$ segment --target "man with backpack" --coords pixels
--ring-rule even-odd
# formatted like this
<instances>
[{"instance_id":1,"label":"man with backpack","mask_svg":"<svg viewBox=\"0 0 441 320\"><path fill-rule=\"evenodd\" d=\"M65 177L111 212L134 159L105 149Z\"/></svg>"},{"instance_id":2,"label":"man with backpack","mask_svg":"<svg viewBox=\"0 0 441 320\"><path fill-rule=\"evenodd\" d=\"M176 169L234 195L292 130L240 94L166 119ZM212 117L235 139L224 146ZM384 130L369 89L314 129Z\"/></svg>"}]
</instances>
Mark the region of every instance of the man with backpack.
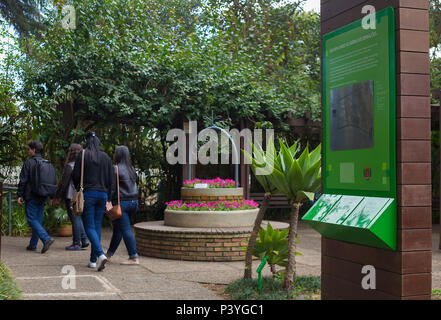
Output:
<instances>
[{"instance_id":1,"label":"man with backpack","mask_svg":"<svg viewBox=\"0 0 441 320\"><path fill-rule=\"evenodd\" d=\"M47 197L54 198L57 190L56 181L56 173L54 168L50 162L42 158L43 146L39 140L33 140L28 145L28 152L29 158L24 163L20 174L17 194L18 198L18 203L20 206L25 202L25 212L28 223L32 230L32 236L29 244L26 249L30 251L35 251L40 238L43 243L43 247L40 253L45 253L53 243L54 239L50 237L42 225L44 209L46 203Z\"/></svg>"}]
</instances>

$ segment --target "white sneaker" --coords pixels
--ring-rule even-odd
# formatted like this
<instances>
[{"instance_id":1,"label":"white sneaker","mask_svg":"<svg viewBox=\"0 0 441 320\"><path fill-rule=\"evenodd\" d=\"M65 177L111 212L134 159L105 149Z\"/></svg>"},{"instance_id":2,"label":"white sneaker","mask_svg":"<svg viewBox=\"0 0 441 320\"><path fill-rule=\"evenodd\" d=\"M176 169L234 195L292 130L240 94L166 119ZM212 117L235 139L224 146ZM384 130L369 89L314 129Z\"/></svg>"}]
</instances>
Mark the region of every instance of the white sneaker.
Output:
<instances>
[{"instance_id":1,"label":"white sneaker","mask_svg":"<svg viewBox=\"0 0 441 320\"><path fill-rule=\"evenodd\" d=\"M88 264L89 269L90 268L96 268L96 263L90 262Z\"/></svg>"},{"instance_id":2,"label":"white sneaker","mask_svg":"<svg viewBox=\"0 0 441 320\"><path fill-rule=\"evenodd\" d=\"M105 264L106 264L108 260L106 256L107 255L102 254L101 257L100 255L97 261L97 271L101 271L105 268Z\"/></svg>"}]
</instances>

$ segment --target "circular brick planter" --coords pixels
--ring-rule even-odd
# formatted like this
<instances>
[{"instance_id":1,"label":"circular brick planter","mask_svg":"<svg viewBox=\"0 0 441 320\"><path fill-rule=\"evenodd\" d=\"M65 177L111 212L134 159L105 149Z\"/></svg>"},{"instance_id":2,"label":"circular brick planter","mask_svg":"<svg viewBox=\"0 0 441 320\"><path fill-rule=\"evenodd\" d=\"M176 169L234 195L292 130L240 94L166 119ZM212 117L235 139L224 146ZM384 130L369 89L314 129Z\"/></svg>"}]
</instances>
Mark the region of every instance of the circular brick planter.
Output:
<instances>
[{"instance_id":1,"label":"circular brick planter","mask_svg":"<svg viewBox=\"0 0 441 320\"><path fill-rule=\"evenodd\" d=\"M213 228L217 227L222 228L246 227L253 226L258 213L259 209L251 209L249 210L219 211L185 211L165 210L164 215L164 224L168 226L190 228Z\"/></svg>"},{"instance_id":2,"label":"circular brick planter","mask_svg":"<svg viewBox=\"0 0 441 320\"><path fill-rule=\"evenodd\" d=\"M252 232L252 227L220 228L187 228L173 227L164 225L164 221L155 221L151 222L142 222L134 225L138 254L145 256L178 260L201 261L236 261L245 259L245 252L242 248ZM283 229L288 228L289 224L285 223L271 221L272 228ZM262 227L266 228L267 221L263 221Z\"/></svg>"},{"instance_id":3,"label":"circular brick planter","mask_svg":"<svg viewBox=\"0 0 441 320\"><path fill-rule=\"evenodd\" d=\"M243 201L243 188L239 187L240 188L191 188L181 187L181 198L183 202L189 202L212 201L226 200L231 201Z\"/></svg>"}]
</instances>

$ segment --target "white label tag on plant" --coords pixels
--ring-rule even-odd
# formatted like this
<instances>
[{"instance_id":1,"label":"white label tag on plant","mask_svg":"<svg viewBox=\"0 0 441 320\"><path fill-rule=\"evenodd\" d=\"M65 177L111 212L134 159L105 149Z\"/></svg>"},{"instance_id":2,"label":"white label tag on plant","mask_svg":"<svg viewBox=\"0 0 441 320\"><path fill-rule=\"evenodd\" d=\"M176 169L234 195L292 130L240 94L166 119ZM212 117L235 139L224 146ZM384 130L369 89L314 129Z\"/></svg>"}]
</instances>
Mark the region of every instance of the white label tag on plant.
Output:
<instances>
[{"instance_id":1,"label":"white label tag on plant","mask_svg":"<svg viewBox=\"0 0 441 320\"><path fill-rule=\"evenodd\" d=\"M208 184L196 183L195 185L194 183L194 188L208 188Z\"/></svg>"}]
</instances>

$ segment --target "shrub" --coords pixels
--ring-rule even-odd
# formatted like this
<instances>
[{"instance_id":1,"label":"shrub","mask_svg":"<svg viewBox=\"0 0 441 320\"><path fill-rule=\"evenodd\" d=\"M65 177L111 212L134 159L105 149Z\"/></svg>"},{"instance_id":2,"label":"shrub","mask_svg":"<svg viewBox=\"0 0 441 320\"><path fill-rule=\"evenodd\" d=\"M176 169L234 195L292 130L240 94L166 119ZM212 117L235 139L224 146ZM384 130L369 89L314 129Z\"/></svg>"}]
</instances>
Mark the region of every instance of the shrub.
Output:
<instances>
[{"instance_id":1,"label":"shrub","mask_svg":"<svg viewBox=\"0 0 441 320\"><path fill-rule=\"evenodd\" d=\"M22 293L17 284L14 280L9 270L4 264L0 262L0 300L22 300Z\"/></svg>"},{"instance_id":2,"label":"shrub","mask_svg":"<svg viewBox=\"0 0 441 320\"><path fill-rule=\"evenodd\" d=\"M11 231L13 236L25 236L30 230L26 219L24 206L19 206L14 198L12 202L11 221ZM8 204L7 195L3 199L3 205L2 218L1 231L3 235L8 235L8 222L9 218L8 211Z\"/></svg>"},{"instance_id":3,"label":"shrub","mask_svg":"<svg viewBox=\"0 0 441 320\"><path fill-rule=\"evenodd\" d=\"M257 257L261 260L263 260L265 256L268 256L267 262L269 265L274 276L277 276L277 271L275 267L277 265L282 267L286 267L288 258L288 238L289 228L285 229L281 231L277 229L273 229L269 222L266 230L261 227L259 230L259 235L256 240L253 252L253 255ZM296 255L302 255L298 252L295 252ZM242 249L246 250L246 247Z\"/></svg>"},{"instance_id":4,"label":"shrub","mask_svg":"<svg viewBox=\"0 0 441 320\"><path fill-rule=\"evenodd\" d=\"M228 284L225 288L225 292L230 295L233 300L292 300L300 297L308 299L312 299L314 295L320 294L321 281L319 276L300 276L295 279L293 290L287 291L283 289L283 280L279 278L269 277L263 277L262 282L262 291L258 292L258 281L255 279L240 279Z\"/></svg>"}]
</instances>

